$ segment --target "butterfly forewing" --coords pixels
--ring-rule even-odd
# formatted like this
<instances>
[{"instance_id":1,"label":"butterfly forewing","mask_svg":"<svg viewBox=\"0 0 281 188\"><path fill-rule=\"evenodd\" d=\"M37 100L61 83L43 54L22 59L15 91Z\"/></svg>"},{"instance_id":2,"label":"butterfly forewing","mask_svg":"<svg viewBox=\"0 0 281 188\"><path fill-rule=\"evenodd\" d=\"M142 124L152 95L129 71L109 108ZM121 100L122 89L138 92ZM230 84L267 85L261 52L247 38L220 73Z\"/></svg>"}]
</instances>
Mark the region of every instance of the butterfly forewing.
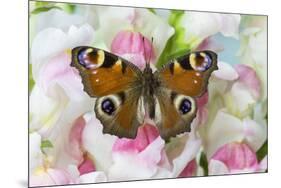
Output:
<instances>
[{"instance_id":1,"label":"butterfly forewing","mask_svg":"<svg viewBox=\"0 0 281 188\"><path fill-rule=\"evenodd\" d=\"M197 97L202 95L206 91L209 78L212 72L217 69L217 56L214 52L210 51L202 51L198 52L195 52L179 57L176 59L172 60L156 74L160 75L159 76L163 84L168 88L178 93L184 94L193 97Z\"/></svg>"},{"instance_id":2,"label":"butterfly forewing","mask_svg":"<svg viewBox=\"0 0 281 188\"><path fill-rule=\"evenodd\" d=\"M121 92L128 89L134 85L139 78L141 71L137 67L125 60L113 54L100 49L84 46L82 47L77 47L72 50L72 61L71 65L79 70L85 90L90 96L95 97L104 96L109 94Z\"/></svg>"}]
</instances>

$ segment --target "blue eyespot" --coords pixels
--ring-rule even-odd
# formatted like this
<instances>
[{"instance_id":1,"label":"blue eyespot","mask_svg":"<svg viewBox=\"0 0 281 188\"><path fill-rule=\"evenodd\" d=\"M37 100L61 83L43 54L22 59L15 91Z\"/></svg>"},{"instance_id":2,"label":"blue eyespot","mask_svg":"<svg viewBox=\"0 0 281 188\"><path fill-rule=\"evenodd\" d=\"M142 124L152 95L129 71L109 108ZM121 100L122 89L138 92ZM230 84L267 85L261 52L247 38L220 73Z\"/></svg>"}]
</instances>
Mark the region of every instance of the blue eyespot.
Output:
<instances>
[{"instance_id":1,"label":"blue eyespot","mask_svg":"<svg viewBox=\"0 0 281 188\"><path fill-rule=\"evenodd\" d=\"M206 70L210 68L212 64L212 60L209 55L206 55L204 58L204 63L203 64L204 70Z\"/></svg>"},{"instance_id":2,"label":"blue eyespot","mask_svg":"<svg viewBox=\"0 0 281 188\"><path fill-rule=\"evenodd\" d=\"M96 51L91 48L85 48L87 49L82 49L78 54L77 56L79 64L88 69L93 69L97 68L101 66L104 60L104 52L102 50Z\"/></svg>"},{"instance_id":3,"label":"blue eyespot","mask_svg":"<svg viewBox=\"0 0 281 188\"><path fill-rule=\"evenodd\" d=\"M202 53L195 54L190 56L190 63L193 69L197 71L203 72L209 69L212 65L212 60L210 56L208 54L201 52Z\"/></svg>"},{"instance_id":4,"label":"blue eyespot","mask_svg":"<svg viewBox=\"0 0 281 188\"><path fill-rule=\"evenodd\" d=\"M107 98L108 99L106 99L102 102L101 107L103 112L109 115L112 115L116 109L115 110L115 106L112 100Z\"/></svg>"},{"instance_id":5,"label":"blue eyespot","mask_svg":"<svg viewBox=\"0 0 281 188\"><path fill-rule=\"evenodd\" d=\"M191 111L192 106L191 101L185 98L185 99L182 100L179 107L179 111L183 114L185 114Z\"/></svg>"}]
</instances>

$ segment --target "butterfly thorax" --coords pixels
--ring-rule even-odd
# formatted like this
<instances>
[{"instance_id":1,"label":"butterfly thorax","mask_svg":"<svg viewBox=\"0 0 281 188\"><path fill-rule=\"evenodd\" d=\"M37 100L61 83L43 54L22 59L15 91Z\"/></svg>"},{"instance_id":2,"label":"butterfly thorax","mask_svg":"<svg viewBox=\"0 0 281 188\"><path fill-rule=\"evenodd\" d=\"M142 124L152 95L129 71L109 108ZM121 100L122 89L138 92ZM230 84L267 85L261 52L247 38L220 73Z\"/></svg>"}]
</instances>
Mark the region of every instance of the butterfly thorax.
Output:
<instances>
[{"instance_id":1,"label":"butterfly thorax","mask_svg":"<svg viewBox=\"0 0 281 188\"><path fill-rule=\"evenodd\" d=\"M144 103L145 107L148 112L150 118L153 119L155 116L155 93L158 88L159 88L160 84L159 79L156 78L156 77L148 63L143 71L143 77L142 75L143 81L143 91Z\"/></svg>"}]
</instances>

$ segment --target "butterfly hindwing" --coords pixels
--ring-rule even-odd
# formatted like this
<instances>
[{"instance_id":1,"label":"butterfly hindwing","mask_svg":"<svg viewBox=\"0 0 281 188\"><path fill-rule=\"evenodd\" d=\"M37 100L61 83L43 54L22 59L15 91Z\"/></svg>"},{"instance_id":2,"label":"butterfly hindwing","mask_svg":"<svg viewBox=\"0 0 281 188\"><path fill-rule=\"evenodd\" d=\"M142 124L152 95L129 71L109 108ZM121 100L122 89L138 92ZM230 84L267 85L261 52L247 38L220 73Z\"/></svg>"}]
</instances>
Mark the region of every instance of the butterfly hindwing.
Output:
<instances>
[{"instance_id":1,"label":"butterfly hindwing","mask_svg":"<svg viewBox=\"0 0 281 188\"><path fill-rule=\"evenodd\" d=\"M156 126L158 127L161 137L166 140L169 140L170 137L173 137L181 133L190 131L190 125L192 121L196 114L197 107L196 106L195 99L189 96L184 95L176 93L169 89L165 88L161 88L156 92L157 100L157 104L159 107L160 113L155 114L161 114L160 117L156 117L155 120Z\"/></svg>"},{"instance_id":2,"label":"butterfly hindwing","mask_svg":"<svg viewBox=\"0 0 281 188\"><path fill-rule=\"evenodd\" d=\"M141 107L141 101L140 94L142 93L137 90L133 90L117 93L119 94L113 94L101 97L96 99L95 109L96 117L100 120L103 125L103 133L108 133L119 137L134 138L136 137L138 127L140 126L142 122L144 117L144 112L138 107Z\"/></svg>"}]
</instances>

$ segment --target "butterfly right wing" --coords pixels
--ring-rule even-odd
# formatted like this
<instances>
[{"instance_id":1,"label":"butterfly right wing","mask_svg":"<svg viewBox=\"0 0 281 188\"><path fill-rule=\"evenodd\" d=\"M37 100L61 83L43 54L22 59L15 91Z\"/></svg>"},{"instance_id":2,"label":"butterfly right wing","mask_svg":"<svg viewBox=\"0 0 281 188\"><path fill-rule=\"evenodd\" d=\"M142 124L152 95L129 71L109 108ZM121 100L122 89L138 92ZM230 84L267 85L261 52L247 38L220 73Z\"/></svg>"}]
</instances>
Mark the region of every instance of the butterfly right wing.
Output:
<instances>
[{"instance_id":1,"label":"butterfly right wing","mask_svg":"<svg viewBox=\"0 0 281 188\"><path fill-rule=\"evenodd\" d=\"M197 52L192 52L173 60L161 70L155 73L155 77L160 81L160 86L156 93L156 95L159 105L159 110L162 118L157 118L156 125L160 131L160 135L166 140L180 133L189 132L190 130L191 123L196 115L197 109L195 99L203 94L207 89L209 79L212 72L217 69L217 55L211 51L201 51Z\"/></svg>"},{"instance_id":2,"label":"butterfly right wing","mask_svg":"<svg viewBox=\"0 0 281 188\"><path fill-rule=\"evenodd\" d=\"M159 88L156 94L156 115L154 120L161 136L164 140L168 141L170 137L174 137L179 134L186 132L190 132L191 128L190 125L196 115L197 108L195 99L189 96L177 93L167 88Z\"/></svg>"}]
</instances>

